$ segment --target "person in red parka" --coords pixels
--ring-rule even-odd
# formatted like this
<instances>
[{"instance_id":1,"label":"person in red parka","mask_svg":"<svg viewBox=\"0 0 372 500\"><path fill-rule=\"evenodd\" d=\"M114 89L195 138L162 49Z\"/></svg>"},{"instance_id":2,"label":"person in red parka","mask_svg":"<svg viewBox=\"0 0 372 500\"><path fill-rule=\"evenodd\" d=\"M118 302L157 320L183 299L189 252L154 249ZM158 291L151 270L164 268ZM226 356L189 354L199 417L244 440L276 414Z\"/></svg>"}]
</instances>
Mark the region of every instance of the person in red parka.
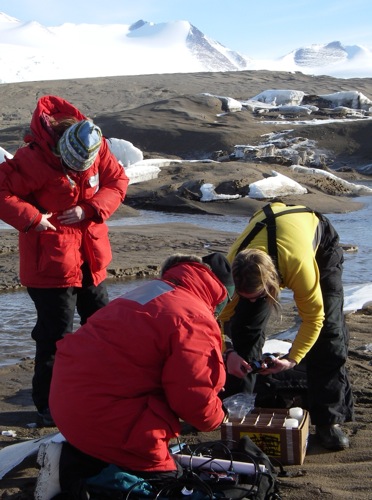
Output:
<instances>
[{"instance_id":1,"label":"person in red parka","mask_svg":"<svg viewBox=\"0 0 372 500\"><path fill-rule=\"evenodd\" d=\"M217 310L227 302L227 290L232 294L233 282L229 263L221 253L213 253L203 259L196 256L173 255L166 260L163 266L160 279L151 280L116 299L90 317L85 325L58 342L50 395L50 409L58 428L69 444L81 452L104 463L114 464L141 477L162 473L176 474L177 468L168 448L169 441L181 432L180 419L204 432L215 430L226 417L219 394L225 384L225 370L221 352L221 332L216 318ZM40 480L37 498L48 498L41 491L42 485L51 484L50 477L47 482ZM84 468L74 465L70 471L70 477Z\"/></svg>"},{"instance_id":2,"label":"person in red parka","mask_svg":"<svg viewBox=\"0 0 372 500\"><path fill-rule=\"evenodd\" d=\"M56 343L65 333L73 331L73 319L76 307L83 325L92 313L107 304L108 297L105 285L106 269L112 257L106 221L124 200L129 181L122 167L111 152L101 130L74 106L58 96L45 96L39 99L30 124L30 132L25 138L25 146L18 149L13 158L5 160L0 166L0 209L1 219L19 231L20 279L34 303L37 313L37 321L31 336L36 342L35 367L32 392L33 400L43 425L54 425L49 409L49 393Z\"/></svg>"}]
</instances>

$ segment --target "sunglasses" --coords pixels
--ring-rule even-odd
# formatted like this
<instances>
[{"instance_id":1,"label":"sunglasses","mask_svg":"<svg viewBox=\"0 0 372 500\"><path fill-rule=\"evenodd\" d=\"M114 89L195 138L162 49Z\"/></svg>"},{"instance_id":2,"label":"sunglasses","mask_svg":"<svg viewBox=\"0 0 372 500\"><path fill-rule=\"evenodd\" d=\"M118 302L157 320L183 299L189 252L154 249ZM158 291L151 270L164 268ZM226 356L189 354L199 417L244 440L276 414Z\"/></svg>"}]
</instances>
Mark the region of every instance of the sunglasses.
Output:
<instances>
[{"instance_id":1,"label":"sunglasses","mask_svg":"<svg viewBox=\"0 0 372 500\"><path fill-rule=\"evenodd\" d=\"M248 293L237 292L240 296L250 301L254 301L268 297L267 296L267 292L264 290L260 291L262 292L248 294Z\"/></svg>"}]
</instances>

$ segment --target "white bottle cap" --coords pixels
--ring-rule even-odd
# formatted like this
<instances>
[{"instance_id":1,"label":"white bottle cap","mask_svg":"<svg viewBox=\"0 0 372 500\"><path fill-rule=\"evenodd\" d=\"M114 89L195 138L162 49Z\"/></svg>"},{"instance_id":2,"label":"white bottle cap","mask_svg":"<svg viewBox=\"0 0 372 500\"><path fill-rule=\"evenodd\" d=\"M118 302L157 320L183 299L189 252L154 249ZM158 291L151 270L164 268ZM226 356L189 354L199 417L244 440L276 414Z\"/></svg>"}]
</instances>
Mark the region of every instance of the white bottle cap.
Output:
<instances>
[{"instance_id":1,"label":"white bottle cap","mask_svg":"<svg viewBox=\"0 0 372 500\"><path fill-rule=\"evenodd\" d=\"M292 418L296 418L299 422L302 420L303 416L303 409L299 407L294 407L289 409L289 416Z\"/></svg>"},{"instance_id":2,"label":"white bottle cap","mask_svg":"<svg viewBox=\"0 0 372 500\"><path fill-rule=\"evenodd\" d=\"M284 426L289 429L292 428L298 428L299 424L298 420L295 418L286 418L284 422Z\"/></svg>"}]
</instances>

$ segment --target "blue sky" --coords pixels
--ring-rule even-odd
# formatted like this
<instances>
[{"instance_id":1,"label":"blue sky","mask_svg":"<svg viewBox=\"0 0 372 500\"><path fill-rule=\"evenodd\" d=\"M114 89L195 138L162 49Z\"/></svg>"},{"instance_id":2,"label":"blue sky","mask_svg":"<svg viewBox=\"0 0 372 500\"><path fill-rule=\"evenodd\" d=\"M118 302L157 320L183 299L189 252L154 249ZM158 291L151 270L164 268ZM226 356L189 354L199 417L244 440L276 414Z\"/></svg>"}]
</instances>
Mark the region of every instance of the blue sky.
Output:
<instances>
[{"instance_id":1,"label":"blue sky","mask_svg":"<svg viewBox=\"0 0 372 500\"><path fill-rule=\"evenodd\" d=\"M0 11L23 21L37 21L46 26L54 26L67 23L111 24L109 23L131 24L140 19L157 23L181 20L186 20L197 27L206 35L231 49L253 58L275 58L286 54L294 49L315 43L325 44L336 40L345 45L363 45L372 50L372 4L371 0L285 0L281 2L277 0L107 0L14 0L0 0Z\"/></svg>"}]
</instances>

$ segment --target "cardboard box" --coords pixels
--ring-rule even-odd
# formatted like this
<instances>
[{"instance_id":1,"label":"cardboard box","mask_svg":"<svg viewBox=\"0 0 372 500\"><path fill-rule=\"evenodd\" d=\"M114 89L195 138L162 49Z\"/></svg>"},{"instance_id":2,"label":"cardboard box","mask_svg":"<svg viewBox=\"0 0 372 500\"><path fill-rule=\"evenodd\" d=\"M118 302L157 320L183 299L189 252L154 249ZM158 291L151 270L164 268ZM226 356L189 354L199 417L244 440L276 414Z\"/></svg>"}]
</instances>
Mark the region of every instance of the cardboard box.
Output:
<instances>
[{"instance_id":1,"label":"cardboard box","mask_svg":"<svg viewBox=\"0 0 372 500\"><path fill-rule=\"evenodd\" d=\"M285 418L289 418L289 409L254 408L250 413L248 413L241 422L228 422L221 425L221 438L224 440L232 440L237 441L244 436L249 436L255 444L269 456L277 459L284 465L299 465L303 464L305 457L309 432L309 413L304 409L304 415L297 428L288 428L284 427Z\"/></svg>"}]
</instances>

